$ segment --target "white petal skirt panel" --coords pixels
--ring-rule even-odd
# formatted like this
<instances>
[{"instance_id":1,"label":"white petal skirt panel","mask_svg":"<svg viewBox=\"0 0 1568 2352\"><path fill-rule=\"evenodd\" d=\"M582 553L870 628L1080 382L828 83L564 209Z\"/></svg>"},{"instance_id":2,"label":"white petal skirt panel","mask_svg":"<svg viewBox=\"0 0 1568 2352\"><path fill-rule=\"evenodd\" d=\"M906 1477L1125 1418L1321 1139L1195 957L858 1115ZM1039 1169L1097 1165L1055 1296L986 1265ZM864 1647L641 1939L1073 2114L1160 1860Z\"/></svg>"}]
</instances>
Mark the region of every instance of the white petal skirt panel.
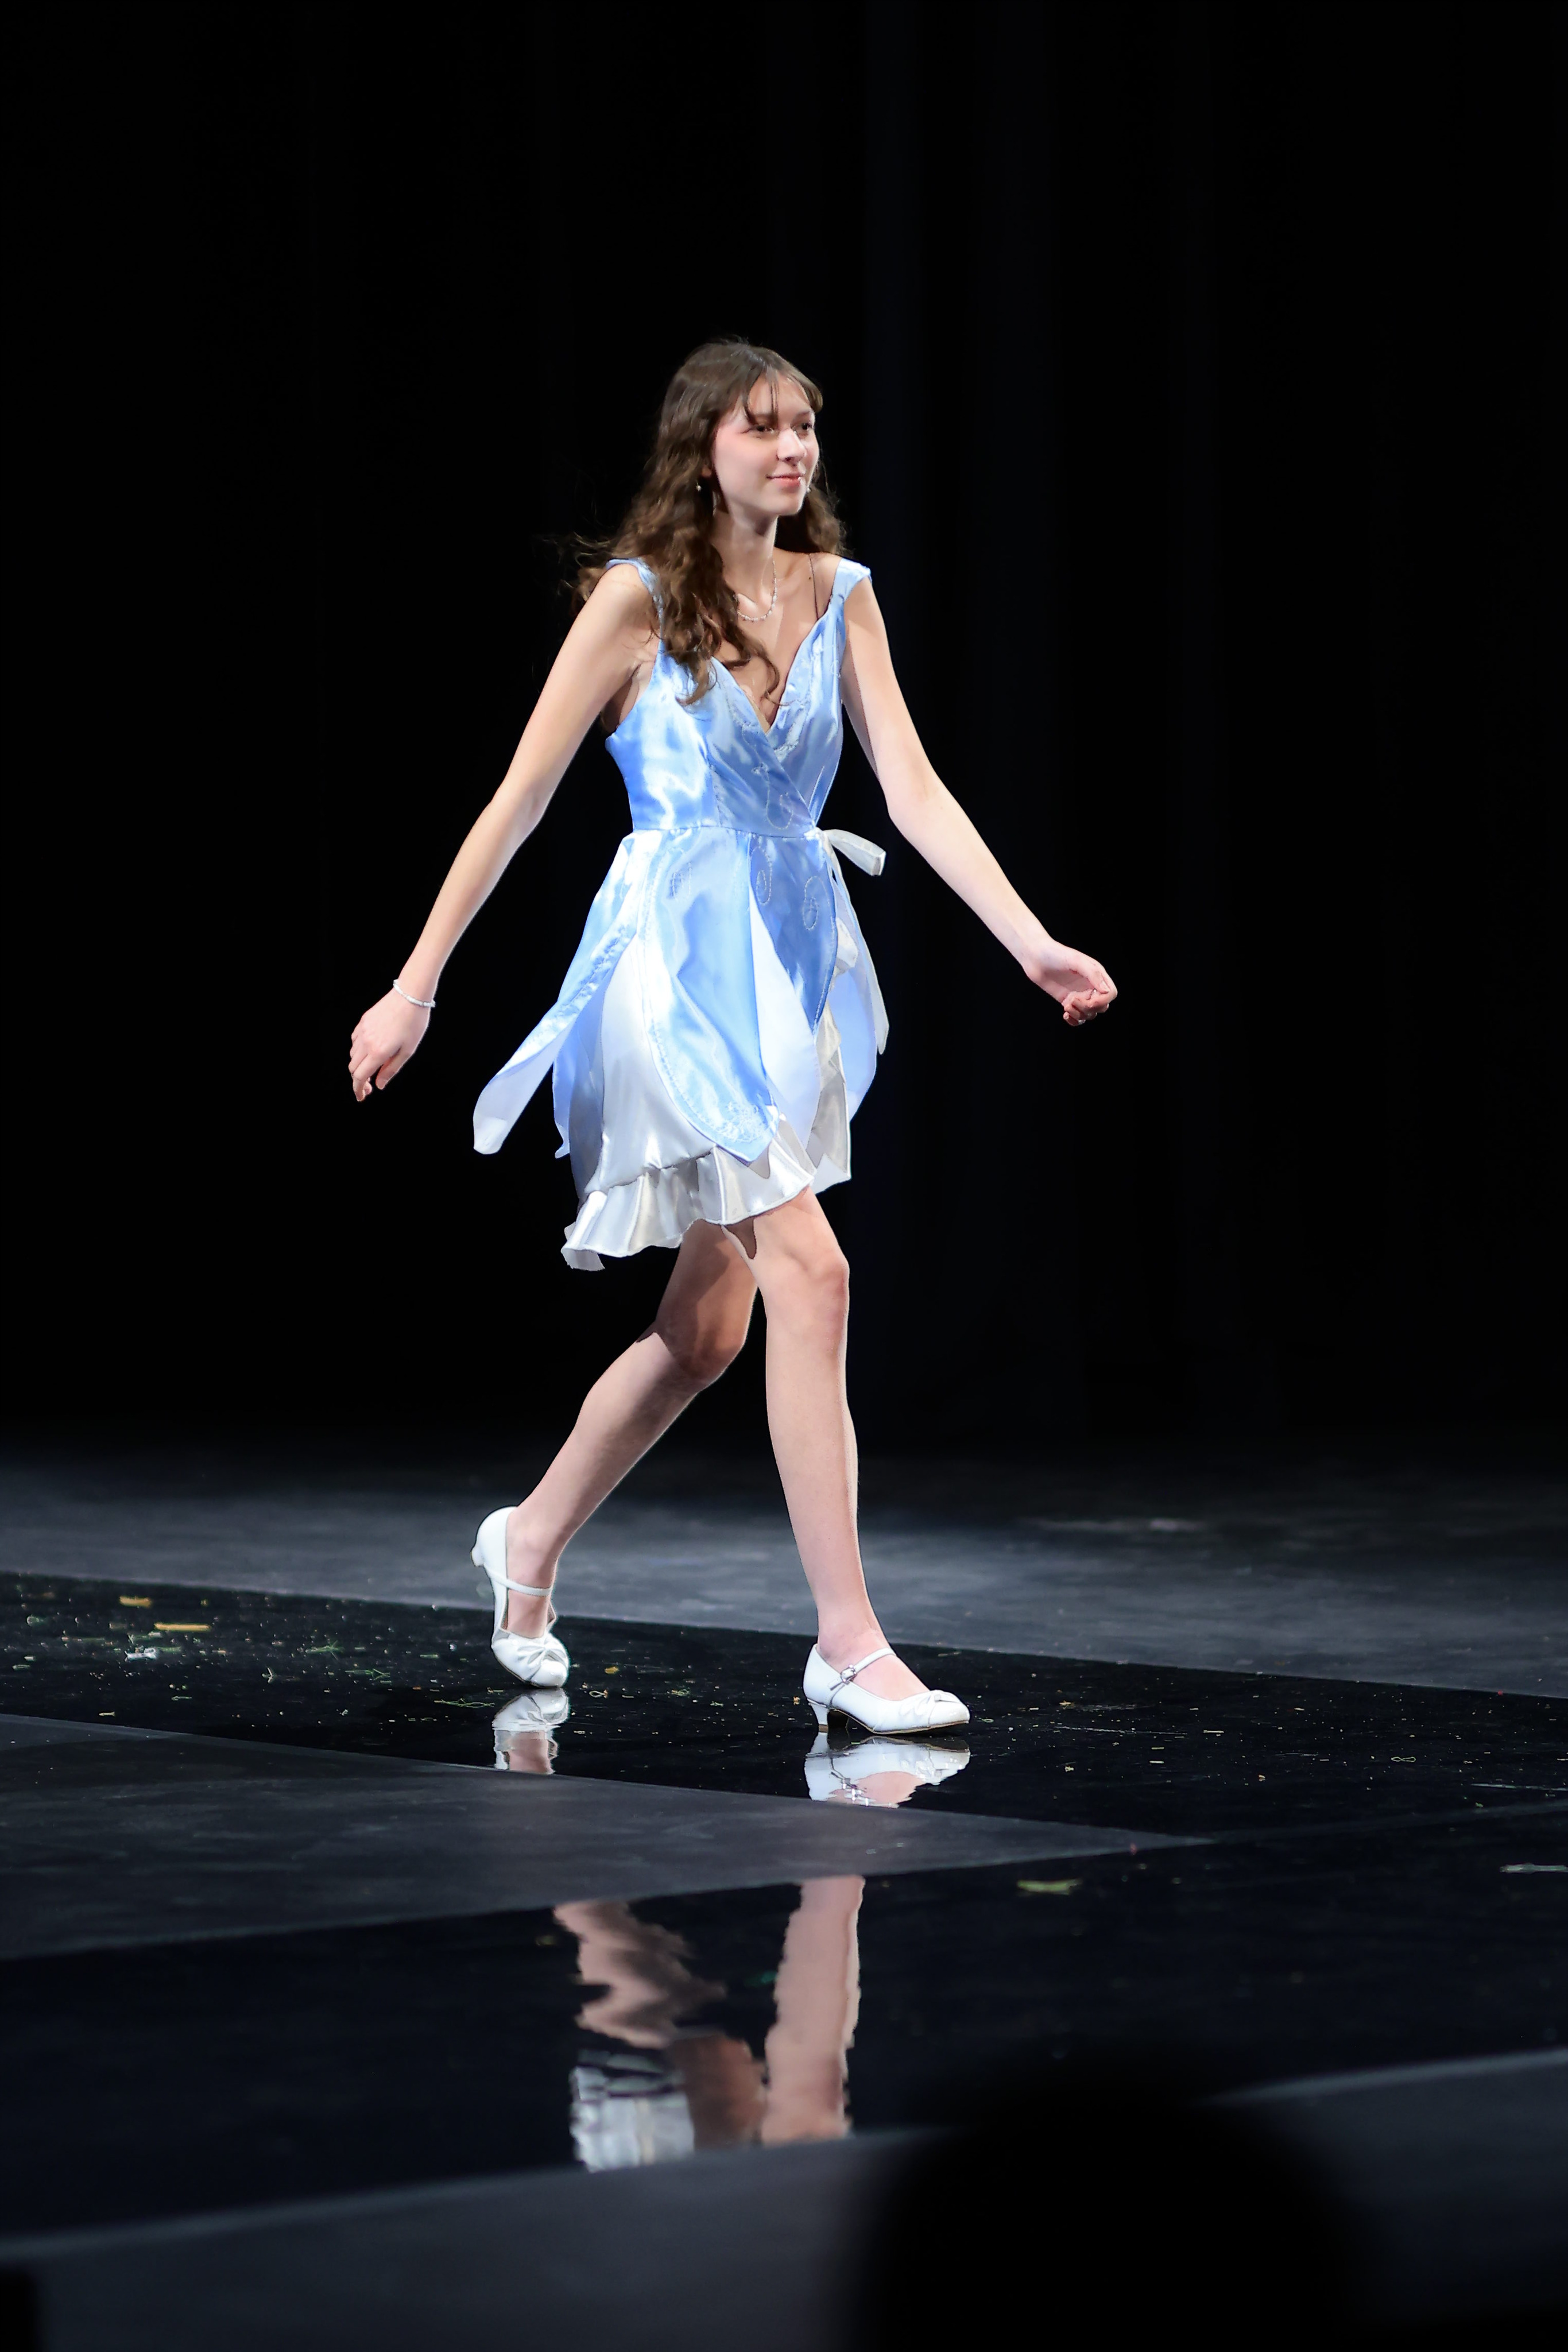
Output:
<instances>
[{"instance_id":1,"label":"white petal skirt panel","mask_svg":"<svg viewBox=\"0 0 1568 2352\"><path fill-rule=\"evenodd\" d=\"M591 1080L573 1104L602 1102L602 1120L572 1118L569 1145L581 1206L561 1253L574 1270L599 1271L604 1256L627 1257L649 1246L675 1247L695 1223L731 1224L780 1205L803 1191L821 1192L850 1175L850 1105L842 1066L840 1032L830 1006L813 1034L755 908L752 927L759 1031L779 1120L776 1136L755 1160L745 1162L698 1130L674 1101L653 1055L644 1007L642 937L633 937L582 1021L576 1042L577 1067L591 1069ZM847 936L841 943L841 971L856 953Z\"/></svg>"}]
</instances>

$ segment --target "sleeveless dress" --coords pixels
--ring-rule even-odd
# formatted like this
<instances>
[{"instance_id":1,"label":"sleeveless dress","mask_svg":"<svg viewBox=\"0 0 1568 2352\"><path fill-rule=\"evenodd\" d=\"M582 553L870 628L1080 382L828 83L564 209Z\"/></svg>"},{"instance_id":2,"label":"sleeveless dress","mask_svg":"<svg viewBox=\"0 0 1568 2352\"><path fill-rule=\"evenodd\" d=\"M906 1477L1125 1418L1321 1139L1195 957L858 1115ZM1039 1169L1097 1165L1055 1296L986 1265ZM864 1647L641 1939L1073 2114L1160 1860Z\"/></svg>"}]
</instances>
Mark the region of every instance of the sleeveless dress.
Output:
<instances>
[{"instance_id":1,"label":"sleeveless dress","mask_svg":"<svg viewBox=\"0 0 1568 2352\"><path fill-rule=\"evenodd\" d=\"M874 875L884 856L872 843L817 824L841 754L844 597L869 572L841 558L827 606L797 652L771 730L730 673L716 662L706 694L687 706L692 680L660 643L641 696L607 743L627 785L632 824L597 896L557 1002L480 1095L475 1112L476 1150L495 1153L552 1066L555 1117L580 1202L562 1253L570 1267L589 1271L652 1245L674 1247L694 1223L731 1223L849 1177L849 1123L871 1083L888 1028L876 978L843 881L838 853ZM658 606L656 577L639 561L635 566Z\"/></svg>"}]
</instances>

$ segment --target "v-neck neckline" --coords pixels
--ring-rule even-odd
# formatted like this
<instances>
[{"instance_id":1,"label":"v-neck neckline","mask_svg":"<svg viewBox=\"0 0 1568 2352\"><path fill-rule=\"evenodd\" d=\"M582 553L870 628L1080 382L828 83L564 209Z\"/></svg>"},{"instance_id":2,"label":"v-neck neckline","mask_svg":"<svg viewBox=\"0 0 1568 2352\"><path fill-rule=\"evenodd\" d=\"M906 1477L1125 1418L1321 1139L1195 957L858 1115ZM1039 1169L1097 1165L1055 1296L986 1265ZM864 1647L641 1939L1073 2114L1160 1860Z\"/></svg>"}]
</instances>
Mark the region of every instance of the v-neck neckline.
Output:
<instances>
[{"instance_id":1,"label":"v-neck neckline","mask_svg":"<svg viewBox=\"0 0 1568 2352\"><path fill-rule=\"evenodd\" d=\"M716 659L715 665L744 702L765 740L771 742L800 659L807 646L832 613L833 591L830 590L830 602L799 643L784 677L773 722L769 724L764 721L756 703L734 676L730 667ZM837 583L837 575L835 572L834 589Z\"/></svg>"}]
</instances>

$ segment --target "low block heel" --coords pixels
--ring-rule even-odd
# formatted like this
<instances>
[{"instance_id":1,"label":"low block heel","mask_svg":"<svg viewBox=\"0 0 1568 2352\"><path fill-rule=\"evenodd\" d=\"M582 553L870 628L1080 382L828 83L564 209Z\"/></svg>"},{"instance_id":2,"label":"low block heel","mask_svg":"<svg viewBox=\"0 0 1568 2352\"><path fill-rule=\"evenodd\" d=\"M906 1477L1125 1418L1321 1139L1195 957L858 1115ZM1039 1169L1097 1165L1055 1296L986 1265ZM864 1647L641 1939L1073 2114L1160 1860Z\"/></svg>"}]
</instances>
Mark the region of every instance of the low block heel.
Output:
<instances>
[{"instance_id":1,"label":"low block heel","mask_svg":"<svg viewBox=\"0 0 1568 2352\"><path fill-rule=\"evenodd\" d=\"M825 1729L828 1722L828 1707L812 1701L812 1705L815 1717L820 1727Z\"/></svg>"}]
</instances>

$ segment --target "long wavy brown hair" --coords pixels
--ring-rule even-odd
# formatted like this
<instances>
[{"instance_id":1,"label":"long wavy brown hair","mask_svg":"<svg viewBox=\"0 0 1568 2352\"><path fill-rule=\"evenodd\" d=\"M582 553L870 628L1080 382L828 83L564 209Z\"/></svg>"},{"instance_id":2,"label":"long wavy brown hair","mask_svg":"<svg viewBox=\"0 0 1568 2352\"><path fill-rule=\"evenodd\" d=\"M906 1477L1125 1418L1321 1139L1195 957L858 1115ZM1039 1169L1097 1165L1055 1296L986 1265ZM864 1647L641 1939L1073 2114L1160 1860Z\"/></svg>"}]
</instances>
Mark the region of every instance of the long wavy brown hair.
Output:
<instances>
[{"instance_id":1,"label":"long wavy brown hair","mask_svg":"<svg viewBox=\"0 0 1568 2352\"><path fill-rule=\"evenodd\" d=\"M641 558L657 576L662 600L661 633L665 646L693 679L689 701L698 700L711 684L712 667L727 644L737 649L740 662L758 657L765 664L776 690L779 673L759 644L747 633L712 535L715 484L703 478L717 425L766 379L777 401L781 383L798 384L815 413L822 408L822 394L809 376L774 350L727 338L703 344L682 363L666 389L643 480L615 534L608 541L584 544L574 587L576 601L586 600L613 556ZM838 554L844 535L820 465L800 514L779 523L776 542L781 549Z\"/></svg>"}]
</instances>

